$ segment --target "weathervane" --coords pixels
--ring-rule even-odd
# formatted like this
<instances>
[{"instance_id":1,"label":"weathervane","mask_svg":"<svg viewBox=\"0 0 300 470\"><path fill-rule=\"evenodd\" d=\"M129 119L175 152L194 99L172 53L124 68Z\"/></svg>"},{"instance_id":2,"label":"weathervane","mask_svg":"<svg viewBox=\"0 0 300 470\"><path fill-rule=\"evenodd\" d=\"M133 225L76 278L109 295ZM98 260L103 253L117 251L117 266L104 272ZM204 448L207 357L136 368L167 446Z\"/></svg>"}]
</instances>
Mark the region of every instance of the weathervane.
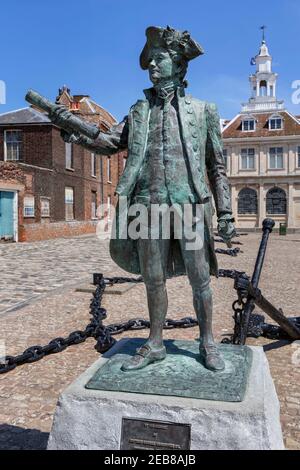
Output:
<instances>
[{"instance_id":1,"label":"weathervane","mask_svg":"<svg viewBox=\"0 0 300 470\"><path fill-rule=\"evenodd\" d=\"M267 28L268 27L264 25L259 28L262 30L263 34L263 42L265 42L265 31Z\"/></svg>"}]
</instances>

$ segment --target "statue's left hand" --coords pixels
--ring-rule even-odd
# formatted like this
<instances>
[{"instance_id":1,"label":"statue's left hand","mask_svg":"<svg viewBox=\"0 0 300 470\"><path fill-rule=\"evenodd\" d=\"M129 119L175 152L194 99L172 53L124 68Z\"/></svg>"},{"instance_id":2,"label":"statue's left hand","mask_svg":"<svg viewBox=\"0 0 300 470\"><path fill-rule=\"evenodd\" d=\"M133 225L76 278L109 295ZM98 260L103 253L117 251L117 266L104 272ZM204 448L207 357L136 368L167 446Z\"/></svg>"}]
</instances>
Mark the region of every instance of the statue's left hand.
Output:
<instances>
[{"instance_id":1,"label":"statue's left hand","mask_svg":"<svg viewBox=\"0 0 300 470\"><path fill-rule=\"evenodd\" d=\"M225 243L229 244L232 238L236 237L236 230L234 224L234 220L231 214L226 214L224 215L219 217L218 220L218 232L219 236L223 239Z\"/></svg>"},{"instance_id":2,"label":"statue's left hand","mask_svg":"<svg viewBox=\"0 0 300 470\"><path fill-rule=\"evenodd\" d=\"M66 131L62 129L61 132L61 136L63 140L67 143L72 143L79 144L81 136L79 134L73 133L71 134Z\"/></svg>"}]
</instances>

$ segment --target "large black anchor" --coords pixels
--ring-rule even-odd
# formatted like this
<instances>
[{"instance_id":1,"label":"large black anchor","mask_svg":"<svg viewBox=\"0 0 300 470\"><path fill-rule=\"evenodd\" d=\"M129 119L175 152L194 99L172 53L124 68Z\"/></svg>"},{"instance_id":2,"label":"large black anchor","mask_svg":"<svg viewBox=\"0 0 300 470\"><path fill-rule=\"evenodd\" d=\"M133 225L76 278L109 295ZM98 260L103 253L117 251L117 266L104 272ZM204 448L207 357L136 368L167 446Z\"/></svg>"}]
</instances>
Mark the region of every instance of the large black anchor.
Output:
<instances>
[{"instance_id":1,"label":"large black anchor","mask_svg":"<svg viewBox=\"0 0 300 470\"><path fill-rule=\"evenodd\" d=\"M262 335L271 338L284 338L295 340L300 339L300 317L296 318L287 318L283 313L282 309L278 309L264 297L261 291L258 287L262 271L266 253L269 237L273 230L275 223L272 219L265 219L263 223L263 234L259 249L253 274L251 279L243 273L235 278L234 288L238 291L238 300L234 303L233 308L235 311L235 329L232 340L233 344L239 344L244 345L248 336L258 336ZM254 315L255 304L276 322L280 327L264 323L264 317L260 315ZM237 308L239 304L242 308Z\"/></svg>"}]
</instances>

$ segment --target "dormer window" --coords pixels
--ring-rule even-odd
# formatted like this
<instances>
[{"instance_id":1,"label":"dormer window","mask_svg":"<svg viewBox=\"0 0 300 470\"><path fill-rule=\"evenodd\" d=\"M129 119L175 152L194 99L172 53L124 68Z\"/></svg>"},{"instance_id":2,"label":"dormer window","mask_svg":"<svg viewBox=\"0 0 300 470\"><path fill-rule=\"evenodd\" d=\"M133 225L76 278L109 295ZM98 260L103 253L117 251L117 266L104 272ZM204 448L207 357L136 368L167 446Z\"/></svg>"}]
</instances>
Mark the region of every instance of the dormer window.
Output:
<instances>
[{"instance_id":1,"label":"dormer window","mask_svg":"<svg viewBox=\"0 0 300 470\"><path fill-rule=\"evenodd\" d=\"M269 130L282 130L283 128L283 118L279 115L273 115L269 120Z\"/></svg>"},{"instance_id":2,"label":"dormer window","mask_svg":"<svg viewBox=\"0 0 300 470\"><path fill-rule=\"evenodd\" d=\"M245 132L255 131L256 127L256 122L254 118L250 117L251 118L247 118L242 121L242 130Z\"/></svg>"}]
</instances>

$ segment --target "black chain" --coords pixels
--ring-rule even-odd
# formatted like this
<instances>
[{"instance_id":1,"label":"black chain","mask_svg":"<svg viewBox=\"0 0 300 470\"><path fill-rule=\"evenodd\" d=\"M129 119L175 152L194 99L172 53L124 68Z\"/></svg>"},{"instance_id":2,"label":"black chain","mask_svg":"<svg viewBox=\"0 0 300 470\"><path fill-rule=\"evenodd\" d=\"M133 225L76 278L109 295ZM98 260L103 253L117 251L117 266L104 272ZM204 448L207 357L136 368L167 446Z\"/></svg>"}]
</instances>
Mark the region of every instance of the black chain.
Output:
<instances>
[{"instance_id":1,"label":"black chain","mask_svg":"<svg viewBox=\"0 0 300 470\"><path fill-rule=\"evenodd\" d=\"M241 252L240 248L228 249L222 249L218 248L214 251L218 254L223 254L235 257Z\"/></svg>"},{"instance_id":2,"label":"black chain","mask_svg":"<svg viewBox=\"0 0 300 470\"><path fill-rule=\"evenodd\" d=\"M218 275L223 278L229 278L235 280L239 277L243 275L244 276L246 276L245 272L238 271L236 270L220 269Z\"/></svg>"},{"instance_id":3,"label":"black chain","mask_svg":"<svg viewBox=\"0 0 300 470\"><path fill-rule=\"evenodd\" d=\"M101 338L104 349L109 341L109 339L105 333L105 328L101 322L106 318L106 310L101 307L102 298L106 285L104 281L96 288L90 307L90 312L92 316L91 322L86 326L85 330L74 331L65 338L59 337L52 340L45 346L33 346L25 350L21 355L15 356L6 356L2 364L0 364L0 374L8 372L12 370L17 366L38 361L50 354L55 354L61 352L70 346L73 345L85 342L88 337Z\"/></svg>"},{"instance_id":4,"label":"black chain","mask_svg":"<svg viewBox=\"0 0 300 470\"><path fill-rule=\"evenodd\" d=\"M4 374L25 363L32 363L41 360L47 355L59 353L70 346L85 342L88 338L92 337L96 339L97 343L95 347L98 352L103 353L110 349L114 345L116 341L112 336L117 335L129 330L133 331L150 328L150 324L149 320L137 318L123 323L113 324L107 326L103 325L103 320L107 318L107 311L101 305L103 296L106 286L111 285L127 283L139 283L143 282L142 277L134 278L121 277L105 278L101 276L98 284L93 295L90 306L91 321L84 330L78 330L73 332L66 337L59 337L52 340L45 346L36 345L27 349L21 354L17 356L5 356L2 365L0 362L0 374ZM186 317L179 320L166 319L164 329L187 328L191 328L198 325L198 321L190 317ZM245 276L244 272L233 270L219 269L219 277L232 279L236 280L241 275ZM242 309L237 307L237 303L242 299L240 299L233 304L233 308L235 312L235 335L238 330L238 324Z\"/></svg>"}]
</instances>

